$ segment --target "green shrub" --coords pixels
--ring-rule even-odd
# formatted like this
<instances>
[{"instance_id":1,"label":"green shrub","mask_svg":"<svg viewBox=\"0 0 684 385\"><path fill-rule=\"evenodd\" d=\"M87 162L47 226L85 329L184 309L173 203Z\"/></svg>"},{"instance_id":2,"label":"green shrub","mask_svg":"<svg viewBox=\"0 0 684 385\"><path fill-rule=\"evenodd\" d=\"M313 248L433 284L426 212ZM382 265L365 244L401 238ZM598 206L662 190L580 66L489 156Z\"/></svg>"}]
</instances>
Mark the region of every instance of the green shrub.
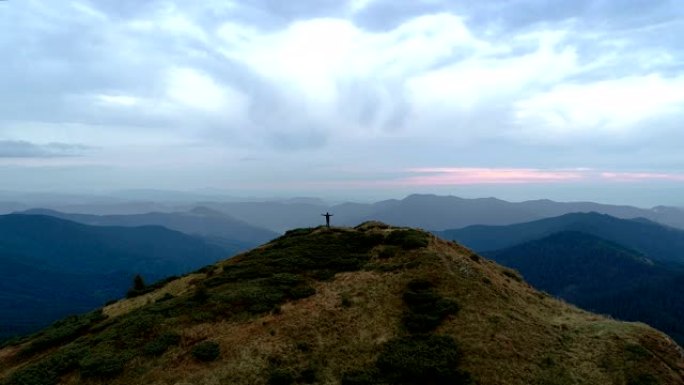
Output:
<instances>
[{"instance_id":1,"label":"green shrub","mask_svg":"<svg viewBox=\"0 0 684 385\"><path fill-rule=\"evenodd\" d=\"M132 287L128 291L126 295L127 298L131 298L139 296L151 292L155 288L146 286L146 285L141 275L137 274L134 278Z\"/></svg>"},{"instance_id":2,"label":"green shrub","mask_svg":"<svg viewBox=\"0 0 684 385\"><path fill-rule=\"evenodd\" d=\"M641 375L634 376L630 376L627 381L627 385L659 385L660 383L655 377L650 374L639 374Z\"/></svg>"},{"instance_id":3,"label":"green shrub","mask_svg":"<svg viewBox=\"0 0 684 385\"><path fill-rule=\"evenodd\" d=\"M373 369L368 370L361 370L349 372L343 374L341 380L341 385L375 385L380 383L378 370Z\"/></svg>"},{"instance_id":4,"label":"green shrub","mask_svg":"<svg viewBox=\"0 0 684 385\"><path fill-rule=\"evenodd\" d=\"M218 343L211 341L205 341L198 344L192 349L191 353L193 357L200 361L206 362L210 362L215 360L219 357L220 353L220 348Z\"/></svg>"},{"instance_id":5,"label":"green shrub","mask_svg":"<svg viewBox=\"0 0 684 385\"><path fill-rule=\"evenodd\" d=\"M288 290L287 294L290 299L300 299L308 297L315 294L316 290L312 287L307 285L300 286L294 287Z\"/></svg>"},{"instance_id":6,"label":"green shrub","mask_svg":"<svg viewBox=\"0 0 684 385\"><path fill-rule=\"evenodd\" d=\"M403 317L403 322L404 326L409 332L416 333L425 333L434 330L446 317L457 313L459 309L458 304L451 300L443 298L433 290L433 284L425 280L412 280L408 285L403 295L403 299L408 308Z\"/></svg>"},{"instance_id":7,"label":"green shrub","mask_svg":"<svg viewBox=\"0 0 684 385\"><path fill-rule=\"evenodd\" d=\"M503 275L512 279L518 282L522 282L523 280L521 276L516 272L515 271L506 269L502 271Z\"/></svg>"},{"instance_id":8,"label":"green shrub","mask_svg":"<svg viewBox=\"0 0 684 385\"><path fill-rule=\"evenodd\" d=\"M206 302L209 298L209 294L206 286L202 284L200 284L196 286L196 287L192 297L192 301L199 303L203 303Z\"/></svg>"},{"instance_id":9,"label":"green shrub","mask_svg":"<svg viewBox=\"0 0 684 385\"><path fill-rule=\"evenodd\" d=\"M412 229L406 229L402 230L396 230L391 232L387 237L386 242L392 245L396 245L406 250L421 248L427 246L429 242L429 237L426 233Z\"/></svg>"},{"instance_id":10,"label":"green shrub","mask_svg":"<svg viewBox=\"0 0 684 385\"><path fill-rule=\"evenodd\" d=\"M86 355L79 363L81 376L85 378L112 378L120 374L123 370L125 364L128 360L126 356L112 351L99 351Z\"/></svg>"},{"instance_id":11,"label":"green shrub","mask_svg":"<svg viewBox=\"0 0 684 385\"><path fill-rule=\"evenodd\" d=\"M270 385L290 385L295 382L295 378L291 371L284 369L280 368L276 368L271 371L269 376L268 383Z\"/></svg>"},{"instance_id":12,"label":"green shrub","mask_svg":"<svg viewBox=\"0 0 684 385\"><path fill-rule=\"evenodd\" d=\"M311 384L316 382L317 380L316 371L315 369L310 367L311 368L304 369L300 374L299 378L300 382L307 384Z\"/></svg>"},{"instance_id":13,"label":"green shrub","mask_svg":"<svg viewBox=\"0 0 684 385\"><path fill-rule=\"evenodd\" d=\"M25 356L31 355L43 350L49 348L67 343L79 337L89 330L92 325L107 318L100 309L87 314L76 316L70 316L56 322L38 334L32 340L27 346L22 349L20 353Z\"/></svg>"},{"instance_id":14,"label":"green shrub","mask_svg":"<svg viewBox=\"0 0 684 385\"><path fill-rule=\"evenodd\" d=\"M146 344L143 348L143 354L150 356L160 356L166 352L171 346L176 346L180 343L181 337L175 333L168 332L162 334L152 341Z\"/></svg>"},{"instance_id":15,"label":"green shrub","mask_svg":"<svg viewBox=\"0 0 684 385\"><path fill-rule=\"evenodd\" d=\"M78 367L79 360L85 356L86 350L78 347L66 347L54 352L38 362L31 364L20 369L9 378L9 384L18 385L52 385L58 383L60 375L70 372Z\"/></svg>"},{"instance_id":16,"label":"green shrub","mask_svg":"<svg viewBox=\"0 0 684 385\"><path fill-rule=\"evenodd\" d=\"M41 365L30 365L30 366L20 369L11 376L6 384L17 385L57 385L59 382L59 376L53 371Z\"/></svg>"},{"instance_id":17,"label":"green shrub","mask_svg":"<svg viewBox=\"0 0 684 385\"><path fill-rule=\"evenodd\" d=\"M395 256L399 253L399 249L401 249L397 246L385 246L380 250L378 254L378 258L383 259L387 259L391 258Z\"/></svg>"},{"instance_id":18,"label":"green shrub","mask_svg":"<svg viewBox=\"0 0 684 385\"><path fill-rule=\"evenodd\" d=\"M453 338L448 336L426 335L420 335L393 339L384 344L376 364L381 376L391 383L404 384L423 384L446 385L471 384L470 375L458 369L461 357L461 352Z\"/></svg>"}]
</instances>

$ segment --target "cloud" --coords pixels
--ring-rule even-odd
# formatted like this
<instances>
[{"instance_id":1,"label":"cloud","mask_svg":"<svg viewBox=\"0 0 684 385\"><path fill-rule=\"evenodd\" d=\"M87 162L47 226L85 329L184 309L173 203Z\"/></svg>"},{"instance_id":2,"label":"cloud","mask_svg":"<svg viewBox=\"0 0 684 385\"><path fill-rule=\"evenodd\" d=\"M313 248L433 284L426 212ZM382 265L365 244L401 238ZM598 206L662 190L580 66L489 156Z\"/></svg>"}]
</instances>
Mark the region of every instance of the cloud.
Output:
<instances>
[{"instance_id":1,"label":"cloud","mask_svg":"<svg viewBox=\"0 0 684 385\"><path fill-rule=\"evenodd\" d=\"M0 158L53 158L79 156L83 155L90 147L78 144L57 143L37 144L24 141L20 141L0 140Z\"/></svg>"},{"instance_id":2,"label":"cloud","mask_svg":"<svg viewBox=\"0 0 684 385\"><path fill-rule=\"evenodd\" d=\"M684 182L684 174L680 173L607 171L587 169L558 170L548 169L513 168L479 168L429 167L427 168L412 168L404 170L405 173L418 175L404 177L388 183L394 183L407 186L444 186L500 184L554 184L558 183L591 182L597 183L606 182L632 182L655 181Z\"/></svg>"},{"instance_id":3,"label":"cloud","mask_svg":"<svg viewBox=\"0 0 684 385\"><path fill-rule=\"evenodd\" d=\"M588 0L557 3L549 0L463 0L249 1L189 1L76 0L67 2L9 1L0 7L6 33L0 35L0 51L13 53L0 62L0 138L25 143L31 147L14 153L70 153L44 143L82 143L99 151L74 151L93 163L124 167L134 165L160 176L159 168L184 169L184 175L216 175L219 168L229 168L233 182L272 178L271 166L278 163L280 179L295 178L288 170L298 170L297 179L321 180L325 167L354 169L366 179L387 179L380 170L459 164L462 169L405 176L415 183L450 183L458 180L553 181L555 177L571 177L579 166L625 174L643 170L670 175L681 171L681 118L684 113L684 48L682 16L676 3L668 0L616 2ZM266 162L238 162L249 154ZM587 181L610 180L582 172ZM217 162L211 173L199 171ZM344 180L356 179L350 171Z\"/></svg>"},{"instance_id":4,"label":"cloud","mask_svg":"<svg viewBox=\"0 0 684 385\"><path fill-rule=\"evenodd\" d=\"M407 170L410 173L419 174L421 175L404 178L398 183L413 186L465 185L476 184L514 184L537 183L547 183L570 182L584 179L585 175L583 172L575 170L553 170L510 168L416 168Z\"/></svg>"},{"instance_id":5,"label":"cloud","mask_svg":"<svg viewBox=\"0 0 684 385\"><path fill-rule=\"evenodd\" d=\"M594 136L608 134L619 137L631 134L642 129L639 124L657 117L670 116L675 119L684 113L684 76L665 78L657 74L605 80L581 84L563 84L515 103L516 117L519 125L541 140L566 140L575 136L585 135Z\"/></svg>"},{"instance_id":6,"label":"cloud","mask_svg":"<svg viewBox=\"0 0 684 385\"><path fill-rule=\"evenodd\" d=\"M684 182L684 173L664 173L642 172L604 172L599 175L604 179L617 182L632 182L655 181L665 181Z\"/></svg>"}]
</instances>

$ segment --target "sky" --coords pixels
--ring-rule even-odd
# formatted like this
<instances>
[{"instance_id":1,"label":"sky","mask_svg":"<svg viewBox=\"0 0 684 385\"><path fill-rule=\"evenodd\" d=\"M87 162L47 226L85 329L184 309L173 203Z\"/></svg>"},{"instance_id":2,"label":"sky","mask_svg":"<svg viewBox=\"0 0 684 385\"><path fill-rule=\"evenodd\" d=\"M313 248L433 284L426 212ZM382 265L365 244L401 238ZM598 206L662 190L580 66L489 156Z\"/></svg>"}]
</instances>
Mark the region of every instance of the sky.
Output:
<instances>
[{"instance_id":1,"label":"sky","mask_svg":"<svg viewBox=\"0 0 684 385\"><path fill-rule=\"evenodd\" d=\"M684 6L680 0L460 0L293 0L215 1L63 0L0 0L0 190L89 192L134 189L203 190L249 195L317 196L344 199L396 197L413 192L496 197L515 200L543 198L651 205L684 205Z\"/></svg>"}]
</instances>

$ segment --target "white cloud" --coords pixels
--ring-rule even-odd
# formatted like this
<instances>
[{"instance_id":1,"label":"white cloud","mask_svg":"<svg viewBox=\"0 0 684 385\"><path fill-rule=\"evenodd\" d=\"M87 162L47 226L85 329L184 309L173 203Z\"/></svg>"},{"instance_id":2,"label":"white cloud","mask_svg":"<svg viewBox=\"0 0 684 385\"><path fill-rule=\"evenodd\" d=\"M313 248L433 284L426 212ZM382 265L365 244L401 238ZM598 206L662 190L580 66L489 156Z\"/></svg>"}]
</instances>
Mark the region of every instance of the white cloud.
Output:
<instances>
[{"instance_id":1,"label":"white cloud","mask_svg":"<svg viewBox=\"0 0 684 385\"><path fill-rule=\"evenodd\" d=\"M684 111L684 76L665 78L657 74L642 76L635 76L578 84L560 84L545 92L540 93L516 103L516 117L520 126L526 131L538 136L543 140L564 140L568 137L583 135L595 136L608 133L621 136L647 129L639 124L650 119L681 115Z\"/></svg>"},{"instance_id":2,"label":"white cloud","mask_svg":"<svg viewBox=\"0 0 684 385\"><path fill-rule=\"evenodd\" d=\"M585 166L619 170L626 159L632 169L650 170L649 164L666 164L671 168L682 167L677 145L682 140L681 119L684 113L684 77L682 70L681 17L662 11L673 22L648 30L653 17L615 16L606 28L603 17L581 15L583 7L571 2L549 7L549 2L422 1L409 3L368 0L350 0L336 5L329 2L292 3L279 1L231 2L216 0L197 2L170 0L148 3L72 0L64 2L15 1L1 2L8 28L0 37L1 50L13 53L0 64L0 139L36 143L82 143L99 149L86 153L88 160L106 152L112 164L137 150L134 161L144 166L146 154L162 163L172 158L157 156L153 148L188 145L219 146L224 152L254 152L286 169L309 169L291 165L342 164L363 168L372 163L410 167L459 164L466 168L511 167L542 169L551 159L557 169ZM639 151L639 157L611 147L611 153L600 151L616 137ZM203 157L202 149L188 156Z\"/></svg>"},{"instance_id":3,"label":"white cloud","mask_svg":"<svg viewBox=\"0 0 684 385\"><path fill-rule=\"evenodd\" d=\"M192 68L172 68L167 73L167 85L166 92L169 99L184 107L200 111L211 113L217 113L239 119L243 117L244 112L247 107L247 98L243 94L229 86L219 83L208 75Z\"/></svg>"},{"instance_id":4,"label":"white cloud","mask_svg":"<svg viewBox=\"0 0 684 385\"><path fill-rule=\"evenodd\" d=\"M118 95L100 94L95 96L95 99L100 103L106 106L117 107L132 107L141 104L141 99L136 97L125 95Z\"/></svg>"}]
</instances>

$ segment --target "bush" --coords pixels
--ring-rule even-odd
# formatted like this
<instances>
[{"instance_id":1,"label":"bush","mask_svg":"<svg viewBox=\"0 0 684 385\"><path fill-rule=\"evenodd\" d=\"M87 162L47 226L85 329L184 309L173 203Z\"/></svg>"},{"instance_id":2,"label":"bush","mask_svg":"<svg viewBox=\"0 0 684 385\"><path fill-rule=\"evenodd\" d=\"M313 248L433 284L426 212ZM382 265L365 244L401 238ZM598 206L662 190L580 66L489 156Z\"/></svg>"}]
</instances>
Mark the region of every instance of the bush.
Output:
<instances>
[{"instance_id":1,"label":"bush","mask_svg":"<svg viewBox=\"0 0 684 385\"><path fill-rule=\"evenodd\" d=\"M316 290L312 287L307 285L304 285L300 286L294 287L289 290L288 291L288 297L295 300L305 298L315 294Z\"/></svg>"},{"instance_id":2,"label":"bush","mask_svg":"<svg viewBox=\"0 0 684 385\"><path fill-rule=\"evenodd\" d=\"M270 385L290 385L294 383L295 379L291 371L284 369L279 368L272 370L269 376L268 383Z\"/></svg>"},{"instance_id":3,"label":"bush","mask_svg":"<svg viewBox=\"0 0 684 385\"><path fill-rule=\"evenodd\" d=\"M150 356L160 356L166 352L171 346L177 346L180 342L181 338L179 334L167 332L169 333L164 333L152 341L146 344L143 348L143 354Z\"/></svg>"},{"instance_id":4,"label":"bush","mask_svg":"<svg viewBox=\"0 0 684 385\"><path fill-rule=\"evenodd\" d=\"M73 347L61 349L51 354L42 360L38 362L24 367L15 372L9 379L9 384L24 385L56 385L59 381L59 376L68 372L78 367L78 362L85 354L85 350L81 348Z\"/></svg>"},{"instance_id":5,"label":"bush","mask_svg":"<svg viewBox=\"0 0 684 385\"><path fill-rule=\"evenodd\" d=\"M410 250L425 247L429 244L429 236L425 233L417 230L409 229L404 230L394 230L387 236L386 243L399 246L405 250Z\"/></svg>"},{"instance_id":6,"label":"bush","mask_svg":"<svg viewBox=\"0 0 684 385\"><path fill-rule=\"evenodd\" d=\"M518 282L522 282L523 281L522 277L515 271L506 269L502 271L502 274L507 277L511 278L516 281Z\"/></svg>"},{"instance_id":7,"label":"bush","mask_svg":"<svg viewBox=\"0 0 684 385\"><path fill-rule=\"evenodd\" d=\"M70 316L56 322L41 332L25 347L21 351L22 355L27 356L52 347L67 343L79 337L89 330L92 325L107 318L100 309L87 314L76 316Z\"/></svg>"},{"instance_id":8,"label":"bush","mask_svg":"<svg viewBox=\"0 0 684 385\"><path fill-rule=\"evenodd\" d=\"M379 383L379 374L377 370L371 369L373 370L361 370L344 373L341 380L341 385L374 385Z\"/></svg>"},{"instance_id":9,"label":"bush","mask_svg":"<svg viewBox=\"0 0 684 385\"><path fill-rule=\"evenodd\" d=\"M384 344L376 364L381 376L391 383L406 384L423 384L446 385L471 384L470 375L458 369L461 357L461 352L453 338L447 336L427 335L420 335L393 339Z\"/></svg>"},{"instance_id":10,"label":"bush","mask_svg":"<svg viewBox=\"0 0 684 385\"><path fill-rule=\"evenodd\" d=\"M96 352L88 355L79 362L81 376L85 378L112 378L121 373L127 360L125 356L108 351L103 351L101 352Z\"/></svg>"},{"instance_id":11,"label":"bush","mask_svg":"<svg viewBox=\"0 0 684 385\"><path fill-rule=\"evenodd\" d=\"M655 378L655 377L650 374L642 374L628 378L627 385L657 385L661 383Z\"/></svg>"},{"instance_id":12,"label":"bush","mask_svg":"<svg viewBox=\"0 0 684 385\"><path fill-rule=\"evenodd\" d=\"M198 360L205 362L210 362L215 360L219 357L220 353L220 348L218 343L211 341L205 341L198 344L194 347L191 352L192 356Z\"/></svg>"},{"instance_id":13,"label":"bush","mask_svg":"<svg viewBox=\"0 0 684 385\"><path fill-rule=\"evenodd\" d=\"M126 295L127 298L131 298L139 296L150 292L155 289L152 287L147 287L141 275L137 274L134 278L132 287L129 290Z\"/></svg>"},{"instance_id":14,"label":"bush","mask_svg":"<svg viewBox=\"0 0 684 385\"><path fill-rule=\"evenodd\" d=\"M403 315L403 324L408 331L414 333L425 333L434 330L446 317L457 313L459 309L458 304L454 301L442 297L433 290L433 284L425 280L413 280L408 284L403 296L404 301L408 307L408 311Z\"/></svg>"},{"instance_id":15,"label":"bush","mask_svg":"<svg viewBox=\"0 0 684 385\"><path fill-rule=\"evenodd\" d=\"M21 369L16 372L9 378L9 382L6 384L19 385L57 385L59 382L59 376L53 371L41 365L32 365Z\"/></svg>"},{"instance_id":16,"label":"bush","mask_svg":"<svg viewBox=\"0 0 684 385\"><path fill-rule=\"evenodd\" d=\"M308 368L303 370L300 374L300 381L306 384L311 384L316 382L317 378L316 374L316 370L313 368Z\"/></svg>"},{"instance_id":17,"label":"bush","mask_svg":"<svg viewBox=\"0 0 684 385\"><path fill-rule=\"evenodd\" d=\"M385 246L380 250L378 254L378 258L383 259L388 259L393 257L397 255L399 251L399 247L397 246Z\"/></svg>"}]
</instances>

